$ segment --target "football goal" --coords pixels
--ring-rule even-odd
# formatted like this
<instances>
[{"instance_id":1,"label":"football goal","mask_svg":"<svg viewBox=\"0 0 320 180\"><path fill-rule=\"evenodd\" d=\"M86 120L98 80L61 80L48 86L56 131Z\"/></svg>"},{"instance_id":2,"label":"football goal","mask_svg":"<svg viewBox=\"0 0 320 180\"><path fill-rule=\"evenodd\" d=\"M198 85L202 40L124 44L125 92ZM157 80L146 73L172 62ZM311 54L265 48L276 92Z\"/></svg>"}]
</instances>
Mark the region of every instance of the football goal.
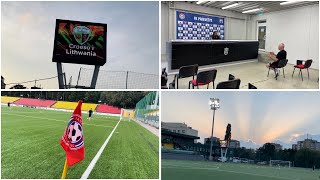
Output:
<instances>
[{"instance_id":1,"label":"football goal","mask_svg":"<svg viewBox=\"0 0 320 180\"><path fill-rule=\"evenodd\" d=\"M130 122L134 117L134 110L132 109L121 109L121 113L120 118L121 121L128 121Z\"/></svg>"},{"instance_id":2,"label":"football goal","mask_svg":"<svg viewBox=\"0 0 320 180\"><path fill-rule=\"evenodd\" d=\"M271 168L272 167L276 167L280 168L281 167L285 167L290 168L291 166L291 161L287 161L277 160L270 160L269 164Z\"/></svg>"}]
</instances>

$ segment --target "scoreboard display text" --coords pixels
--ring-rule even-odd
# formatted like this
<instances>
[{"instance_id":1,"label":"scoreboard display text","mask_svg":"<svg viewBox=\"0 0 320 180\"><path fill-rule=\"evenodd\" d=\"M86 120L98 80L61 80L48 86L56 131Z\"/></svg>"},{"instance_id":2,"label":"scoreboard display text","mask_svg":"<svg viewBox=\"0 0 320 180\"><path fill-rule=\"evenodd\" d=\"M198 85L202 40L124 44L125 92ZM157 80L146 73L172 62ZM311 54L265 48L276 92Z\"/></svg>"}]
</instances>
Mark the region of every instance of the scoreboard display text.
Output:
<instances>
[{"instance_id":1,"label":"scoreboard display text","mask_svg":"<svg viewBox=\"0 0 320 180\"><path fill-rule=\"evenodd\" d=\"M223 41L224 38L224 31L225 33L224 24L224 18L211 16L204 15L191 13L188 12L176 11L176 39L195 40L212 40L211 36L212 36L214 31L217 31L218 34Z\"/></svg>"},{"instance_id":2,"label":"scoreboard display text","mask_svg":"<svg viewBox=\"0 0 320 180\"><path fill-rule=\"evenodd\" d=\"M53 57L53 62L75 63L78 64L98 65L103 66L106 62L106 40L107 24L96 23L76 21L64 20L57 19L56 24L54 44Z\"/></svg>"}]
</instances>

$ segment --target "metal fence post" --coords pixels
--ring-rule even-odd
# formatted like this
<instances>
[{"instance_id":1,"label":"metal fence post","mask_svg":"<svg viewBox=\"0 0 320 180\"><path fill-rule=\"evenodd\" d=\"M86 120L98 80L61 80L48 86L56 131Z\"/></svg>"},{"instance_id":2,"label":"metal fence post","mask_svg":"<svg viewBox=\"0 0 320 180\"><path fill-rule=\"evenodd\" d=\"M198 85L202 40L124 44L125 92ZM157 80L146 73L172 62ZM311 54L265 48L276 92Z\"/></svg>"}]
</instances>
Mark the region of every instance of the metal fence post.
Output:
<instances>
[{"instance_id":1,"label":"metal fence post","mask_svg":"<svg viewBox=\"0 0 320 180\"><path fill-rule=\"evenodd\" d=\"M128 86L127 88L128 84L128 72L130 71L127 71L126 76L126 89L128 89Z\"/></svg>"},{"instance_id":2,"label":"metal fence post","mask_svg":"<svg viewBox=\"0 0 320 180\"><path fill-rule=\"evenodd\" d=\"M96 84L98 77L100 66L101 65L95 65L94 71L90 87L91 89L95 89L96 85Z\"/></svg>"},{"instance_id":3,"label":"metal fence post","mask_svg":"<svg viewBox=\"0 0 320 180\"><path fill-rule=\"evenodd\" d=\"M65 87L64 88L63 77L62 66L61 62L57 62L56 65L57 63L57 69L58 79L59 89L64 89Z\"/></svg>"},{"instance_id":4,"label":"metal fence post","mask_svg":"<svg viewBox=\"0 0 320 180\"><path fill-rule=\"evenodd\" d=\"M67 86L66 78L66 74L64 73L63 72L64 82L64 89L68 89Z\"/></svg>"}]
</instances>

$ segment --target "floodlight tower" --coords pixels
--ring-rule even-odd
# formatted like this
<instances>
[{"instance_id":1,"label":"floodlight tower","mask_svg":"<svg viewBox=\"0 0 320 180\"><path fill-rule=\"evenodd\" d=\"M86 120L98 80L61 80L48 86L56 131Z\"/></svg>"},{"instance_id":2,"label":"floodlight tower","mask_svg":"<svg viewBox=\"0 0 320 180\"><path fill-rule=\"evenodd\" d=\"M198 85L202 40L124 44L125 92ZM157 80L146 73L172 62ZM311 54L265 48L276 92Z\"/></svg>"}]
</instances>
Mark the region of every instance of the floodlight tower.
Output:
<instances>
[{"instance_id":1,"label":"floodlight tower","mask_svg":"<svg viewBox=\"0 0 320 180\"><path fill-rule=\"evenodd\" d=\"M213 110L213 117L212 124L211 139L210 151L209 160L212 160L213 159L212 154L213 139L213 135L214 123L215 111L220 108L220 100L217 98L210 98L209 105L211 110Z\"/></svg>"}]
</instances>

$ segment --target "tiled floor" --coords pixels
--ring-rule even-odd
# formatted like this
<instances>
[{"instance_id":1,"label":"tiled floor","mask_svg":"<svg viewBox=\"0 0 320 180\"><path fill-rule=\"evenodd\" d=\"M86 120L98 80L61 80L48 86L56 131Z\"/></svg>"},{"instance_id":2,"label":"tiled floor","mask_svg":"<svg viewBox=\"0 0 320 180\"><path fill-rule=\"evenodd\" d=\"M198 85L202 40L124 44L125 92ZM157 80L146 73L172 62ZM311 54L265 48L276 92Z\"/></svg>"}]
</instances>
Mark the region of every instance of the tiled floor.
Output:
<instances>
[{"instance_id":1,"label":"tiled floor","mask_svg":"<svg viewBox=\"0 0 320 180\"><path fill-rule=\"evenodd\" d=\"M274 77L274 71L271 70L268 78L267 76L268 70L265 65L266 64L256 61L255 62L243 63L244 64L231 65L220 67L216 67L217 71L217 76L215 82L215 86L219 82L228 80L229 73L233 75L237 78L241 79L240 89L248 89L248 83L251 83L259 89L319 89L319 84L318 80L319 76L319 70L313 69L309 69L310 79L308 79L307 71L302 69L303 73L304 81L301 80L301 77L298 76L300 70L296 69L293 78L292 75L293 69L293 65L289 64L285 67L285 78L282 76L282 69L277 81ZM179 89L188 89L188 83L192 78L179 79ZM171 73L168 77L168 82L172 82L175 75ZM199 88L204 89L207 87L205 86ZM209 88L212 88L212 84L210 84ZM161 65L165 66L166 62Z\"/></svg>"}]
</instances>

